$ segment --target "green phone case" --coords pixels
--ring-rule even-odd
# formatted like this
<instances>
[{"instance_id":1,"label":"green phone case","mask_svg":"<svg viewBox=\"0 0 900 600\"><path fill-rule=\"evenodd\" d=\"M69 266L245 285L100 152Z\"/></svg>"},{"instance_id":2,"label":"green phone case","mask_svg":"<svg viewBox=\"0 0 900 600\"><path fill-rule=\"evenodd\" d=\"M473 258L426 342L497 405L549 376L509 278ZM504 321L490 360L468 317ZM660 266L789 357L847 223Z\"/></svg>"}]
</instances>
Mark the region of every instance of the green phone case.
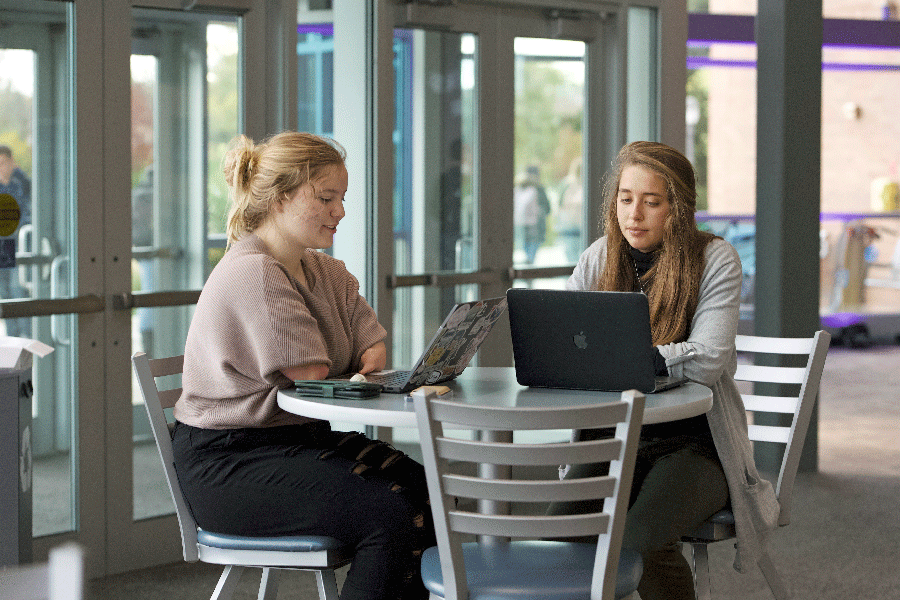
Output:
<instances>
[{"instance_id":1,"label":"green phone case","mask_svg":"<svg viewBox=\"0 0 900 600\"><path fill-rule=\"evenodd\" d=\"M294 384L297 391L305 395L332 398L343 398L356 399L376 397L380 395L382 388L382 384L367 382L356 382L341 380L296 380Z\"/></svg>"}]
</instances>

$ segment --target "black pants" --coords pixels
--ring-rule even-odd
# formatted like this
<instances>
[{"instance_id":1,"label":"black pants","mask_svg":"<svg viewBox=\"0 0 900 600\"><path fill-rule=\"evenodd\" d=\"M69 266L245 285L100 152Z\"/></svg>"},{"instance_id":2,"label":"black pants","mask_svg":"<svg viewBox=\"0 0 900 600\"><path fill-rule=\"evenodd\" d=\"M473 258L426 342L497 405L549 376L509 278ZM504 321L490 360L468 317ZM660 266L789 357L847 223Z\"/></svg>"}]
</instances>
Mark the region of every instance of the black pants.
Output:
<instances>
[{"instance_id":1,"label":"black pants","mask_svg":"<svg viewBox=\"0 0 900 600\"><path fill-rule=\"evenodd\" d=\"M638 551L642 555L644 571L638 589L641 600L689 600L695 598L692 570L681 552L680 538L697 529L703 522L728 504L728 488L720 462L701 446L683 439L672 438L667 440L640 440L622 546ZM572 465L565 478L574 479L608 474L608 463ZM596 511L596 503L583 502L552 503L549 514L578 514Z\"/></svg>"},{"instance_id":2,"label":"black pants","mask_svg":"<svg viewBox=\"0 0 900 600\"><path fill-rule=\"evenodd\" d=\"M340 594L343 600L428 598L419 573L421 551L436 544L423 467L388 444L370 440L357 432L332 432L327 422L316 422L298 426L251 429L211 430L177 424L173 440L176 469L185 497L199 526L212 532L250 536L319 535L334 537L355 548L355 556Z\"/></svg>"}]
</instances>

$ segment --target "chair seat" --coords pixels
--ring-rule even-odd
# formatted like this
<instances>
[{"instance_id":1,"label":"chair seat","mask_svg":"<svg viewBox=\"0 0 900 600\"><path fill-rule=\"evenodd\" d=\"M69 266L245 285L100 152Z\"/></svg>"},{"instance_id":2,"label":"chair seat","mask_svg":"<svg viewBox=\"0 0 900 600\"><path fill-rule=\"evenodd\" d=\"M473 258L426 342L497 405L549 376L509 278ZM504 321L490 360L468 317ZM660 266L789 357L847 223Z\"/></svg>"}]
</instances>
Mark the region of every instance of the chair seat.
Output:
<instances>
[{"instance_id":1,"label":"chair seat","mask_svg":"<svg viewBox=\"0 0 900 600\"><path fill-rule=\"evenodd\" d=\"M683 537L681 541L692 542L706 542L719 541L735 537L735 522L733 512L729 509L723 509L712 516L708 519L696 530L689 535Z\"/></svg>"},{"instance_id":2,"label":"chair seat","mask_svg":"<svg viewBox=\"0 0 900 600\"><path fill-rule=\"evenodd\" d=\"M589 600L596 549L594 544L538 541L516 541L508 544L482 545L475 543L462 544L471 600L529 599L550 600ZM615 598L623 598L635 591L642 574L641 556L633 550L622 549L618 569ZM433 594L444 597L444 586L437 546L431 547L423 555L421 568L424 585Z\"/></svg>"},{"instance_id":3,"label":"chair seat","mask_svg":"<svg viewBox=\"0 0 900 600\"><path fill-rule=\"evenodd\" d=\"M210 532L198 529L198 543L204 546L226 550L270 551L287 552L314 552L341 549L346 545L337 539L325 536L291 536L269 537L253 537L223 534Z\"/></svg>"},{"instance_id":4,"label":"chair seat","mask_svg":"<svg viewBox=\"0 0 900 600\"><path fill-rule=\"evenodd\" d=\"M711 516L708 521L719 524L735 525L734 515L730 509L724 509Z\"/></svg>"}]
</instances>

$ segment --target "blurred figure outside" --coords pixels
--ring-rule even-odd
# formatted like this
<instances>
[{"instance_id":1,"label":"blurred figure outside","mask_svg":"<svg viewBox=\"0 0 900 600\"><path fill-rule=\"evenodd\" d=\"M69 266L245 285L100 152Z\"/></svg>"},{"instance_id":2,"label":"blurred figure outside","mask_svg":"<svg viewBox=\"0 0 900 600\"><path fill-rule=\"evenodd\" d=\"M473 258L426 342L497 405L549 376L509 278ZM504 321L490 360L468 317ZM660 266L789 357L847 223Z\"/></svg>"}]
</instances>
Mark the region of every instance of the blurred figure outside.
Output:
<instances>
[{"instance_id":1,"label":"blurred figure outside","mask_svg":"<svg viewBox=\"0 0 900 600\"><path fill-rule=\"evenodd\" d=\"M20 285L15 257L17 249L17 236L22 226L31 223L31 180L17 164L9 146L0 145L0 194L11 196L19 206L19 227L7 237L0 238L0 299L4 300L29 297L27 290ZM5 320L6 334L10 336L31 338L31 318L9 318Z\"/></svg>"},{"instance_id":2,"label":"blurred figure outside","mask_svg":"<svg viewBox=\"0 0 900 600\"><path fill-rule=\"evenodd\" d=\"M557 237L564 249L567 262L574 265L585 248L582 241L583 207L582 157L579 156L572 160L567 174L563 181L562 192L556 218Z\"/></svg>"},{"instance_id":3,"label":"blurred figure outside","mask_svg":"<svg viewBox=\"0 0 900 600\"><path fill-rule=\"evenodd\" d=\"M519 177L514 189L514 211L515 249L524 251L526 264L533 264L538 249L544 242L546 235L546 223L547 217L550 212L550 205L545 189L540 182L540 172L537 166L532 165L526 168L525 173Z\"/></svg>"}]
</instances>

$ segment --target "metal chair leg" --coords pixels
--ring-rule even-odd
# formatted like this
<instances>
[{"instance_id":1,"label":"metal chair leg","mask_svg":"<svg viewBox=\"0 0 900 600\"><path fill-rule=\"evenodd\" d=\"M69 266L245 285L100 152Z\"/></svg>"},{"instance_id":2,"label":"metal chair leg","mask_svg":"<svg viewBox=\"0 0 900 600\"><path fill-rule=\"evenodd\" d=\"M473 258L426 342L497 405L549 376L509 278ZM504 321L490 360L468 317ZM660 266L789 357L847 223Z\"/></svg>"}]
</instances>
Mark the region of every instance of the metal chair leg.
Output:
<instances>
[{"instance_id":1,"label":"metal chair leg","mask_svg":"<svg viewBox=\"0 0 900 600\"><path fill-rule=\"evenodd\" d=\"M335 570L317 570L316 573L317 586L319 594L320 600L338 600L338 590L336 582Z\"/></svg>"},{"instance_id":2,"label":"metal chair leg","mask_svg":"<svg viewBox=\"0 0 900 600\"><path fill-rule=\"evenodd\" d=\"M267 567L262 569L262 573L258 596L258 600L276 600L278 589L281 570Z\"/></svg>"},{"instance_id":3,"label":"metal chair leg","mask_svg":"<svg viewBox=\"0 0 900 600\"><path fill-rule=\"evenodd\" d=\"M794 597L789 591L777 570L771 558L768 553L764 553L760 558L758 562L759 567L765 578L774 597L778 600L789 600Z\"/></svg>"},{"instance_id":4,"label":"metal chair leg","mask_svg":"<svg viewBox=\"0 0 900 600\"><path fill-rule=\"evenodd\" d=\"M708 558L707 545L703 543L691 543L693 563L695 589L697 600L711 600L710 580Z\"/></svg>"},{"instance_id":5,"label":"metal chair leg","mask_svg":"<svg viewBox=\"0 0 900 600\"><path fill-rule=\"evenodd\" d=\"M230 565L225 567L210 600L230 600L233 595L240 578L243 572L244 567Z\"/></svg>"}]
</instances>

